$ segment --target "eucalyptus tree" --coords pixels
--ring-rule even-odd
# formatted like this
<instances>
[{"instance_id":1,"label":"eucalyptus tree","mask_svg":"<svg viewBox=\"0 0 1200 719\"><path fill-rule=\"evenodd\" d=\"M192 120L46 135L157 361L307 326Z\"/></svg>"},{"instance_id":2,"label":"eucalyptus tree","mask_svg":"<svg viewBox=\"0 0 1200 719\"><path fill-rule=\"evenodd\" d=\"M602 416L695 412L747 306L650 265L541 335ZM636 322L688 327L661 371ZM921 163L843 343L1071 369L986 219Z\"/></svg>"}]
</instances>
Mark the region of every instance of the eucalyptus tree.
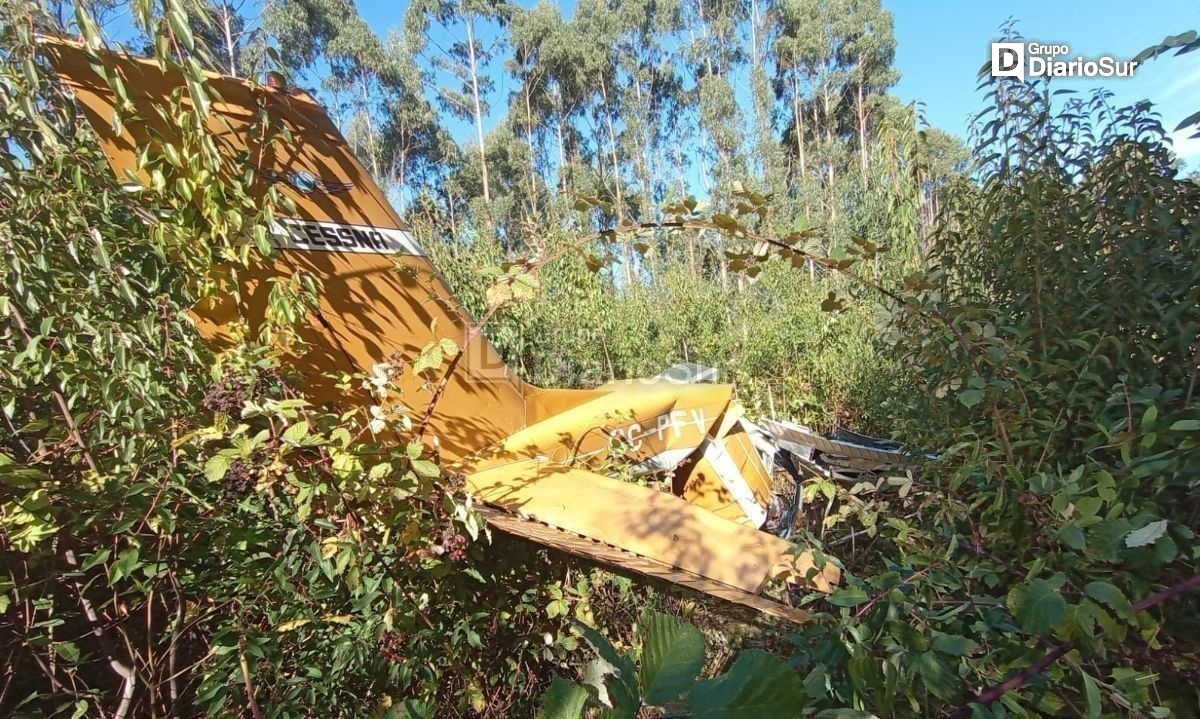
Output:
<instances>
[{"instance_id":1,"label":"eucalyptus tree","mask_svg":"<svg viewBox=\"0 0 1200 719\"><path fill-rule=\"evenodd\" d=\"M793 119L791 133L794 137L800 169L799 184L802 193L815 179L821 188L826 214L836 220L838 209L836 190L840 166L844 164L846 155L843 145L842 105L850 72L844 61L843 47L852 32L851 0L781 0L779 7L779 34L775 43L777 55L776 83L779 94L791 100Z\"/></svg>"},{"instance_id":2,"label":"eucalyptus tree","mask_svg":"<svg viewBox=\"0 0 1200 719\"><path fill-rule=\"evenodd\" d=\"M224 74L253 78L261 71L266 50L266 42L261 30L248 15L250 0L201 0L191 6L192 28L197 41L207 47L211 55L215 68Z\"/></svg>"},{"instance_id":3,"label":"eucalyptus tree","mask_svg":"<svg viewBox=\"0 0 1200 719\"><path fill-rule=\"evenodd\" d=\"M577 4L575 17L572 23L581 52L577 56L584 80L594 88L589 99L593 125L593 136L598 155L606 156L606 169L600 173L606 194L612 197L617 218L626 215L625 197L622 190L621 153L617 140L617 124L622 111L621 98L618 92L618 63L613 51L621 34L619 11L604 0L582 0Z\"/></svg>"},{"instance_id":4,"label":"eucalyptus tree","mask_svg":"<svg viewBox=\"0 0 1200 719\"><path fill-rule=\"evenodd\" d=\"M528 98L529 110L524 114L537 117L541 125L544 146L553 143L554 149L544 153L555 158L553 174L556 186L561 190L577 185L582 179L578 174L592 158L604 152L598 144L591 151L586 144L587 115L598 89L594 80L600 50L588 35L588 23L564 18L556 5L543 2L529 10L516 13L510 26L515 63L521 67L518 77L521 81L522 105Z\"/></svg>"},{"instance_id":5,"label":"eucalyptus tree","mask_svg":"<svg viewBox=\"0 0 1200 719\"><path fill-rule=\"evenodd\" d=\"M846 7L847 13L844 26L848 32L838 47L840 63L846 67L848 74L844 91L848 105L853 107L862 174L864 181L867 176L870 143L868 132L872 105L895 83L899 76L893 66L896 42L894 37L892 14L884 8L879 0L850 0Z\"/></svg>"},{"instance_id":6,"label":"eucalyptus tree","mask_svg":"<svg viewBox=\"0 0 1200 719\"><path fill-rule=\"evenodd\" d=\"M639 216L646 218L662 198L662 175L655 157L668 140L668 121L680 101L682 77L675 63L671 62L669 42L683 29L682 4L677 0L627 0L616 5L618 33L614 51L618 74L623 131L619 137L622 150L630 165L640 194Z\"/></svg>"},{"instance_id":7,"label":"eucalyptus tree","mask_svg":"<svg viewBox=\"0 0 1200 719\"><path fill-rule=\"evenodd\" d=\"M751 105L754 121L754 136L750 146L750 162L757 170L757 177L766 191L775 193L785 189L782 173L784 162L776 133L776 123L780 114L773 91L770 73L772 64L778 64L778 59L774 56L775 42L778 35L778 11L776 5L768 0L751 0L749 17L747 23L747 50Z\"/></svg>"},{"instance_id":8,"label":"eucalyptus tree","mask_svg":"<svg viewBox=\"0 0 1200 719\"><path fill-rule=\"evenodd\" d=\"M480 32L489 24L503 28L514 8L504 0L418 0L410 4L405 20L406 34L415 53L425 51L428 47L430 26L435 23L448 30L461 32L458 39L448 47L437 46L434 65L452 77L452 84L439 87L439 97L444 108L454 116L473 121L475 127L484 202L491 202L491 194L483 116L489 111L489 96L494 88L494 83L484 70L503 44L503 36L497 31L489 38Z\"/></svg>"},{"instance_id":9,"label":"eucalyptus tree","mask_svg":"<svg viewBox=\"0 0 1200 719\"><path fill-rule=\"evenodd\" d=\"M385 39L380 37L360 15L351 0L276 0L265 7L264 26L277 45L279 60L296 75L313 77L329 95L339 123L351 144L376 179L402 201L419 191L418 185L437 181L453 158L452 142L423 91L427 79L416 63L407 37L392 33Z\"/></svg>"},{"instance_id":10,"label":"eucalyptus tree","mask_svg":"<svg viewBox=\"0 0 1200 719\"><path fill-rule=\"evenodd\" d=\"M174 11L179 13L191 34L194 47L191 55L203 68L226 75L253 79L266 69L269 52L264 31L248 13L257 9L249 0L191 0L174 5ZM143 52L148 55L155 53L151 37L140 32L144 45ZM156 14L172 12L171 4L165 4L161 7L151 5L150 12Z\"/></svg>"},{"instance_id":11,"label":"eucalyptus tree","mask_svg":"<svg viewBox=\"0 0 1200 719\"><path fill-rule=\"evenodd\" d=\"M955 179L964 177L971 170L971 153L961 138L937 127L928 127L921 130L916 155L915 178L921 198L921 216L923 227L927 230L932 229L944 203L949 187Z\"/></svg>"},{"instance_id":12,"label":"eucalyptus tree","mask_svg":"<svg viewBox=\"0 0 1200 719\"><path fill-rule=\"evenodd\" d=\"M297 71L317 71L323 74L321 85L332 95L338 119L354 149L375 177L382 180L383 163L377 122L378 104L381 97L381 76L390 71L388 53L380 39L357 11L351 0L280 0L267 6L265 18L269 30L276 40L284 64ZM343 112L348 109L351 114L347 118Z\"/></svg>"},{"instance_id":13,"label":"eucalyptus tree","mask_svg":"<svg viewBox=\"0 0 1200 719\"><path fill-rule=\"evenodd\" d=\"M388 63L380 78L384 92L381 98L382 124L380 131L381 152L385 162L384 175L388 185L397 189L402 204L406 204L418 192L425 190L437 191L437 186L445 177L448 169L460 165L458 149L448 130L441 124L436 109L423 92L428 78L416 61L406 36L392 33L386 44Z\"/></svg>"},{"instance_id":14,"label":"eucalyptus tree","mask_svg":"<svg viewBox=\"0 0 1200 719\"><path fill-rule=\"evenodd\" d=\"M685 47L694 78L699 121L708 139L707 160L712 163L711 176L718 188L729 186L740 172L743 117L733 84L735 75L748 59L737 37L739 29L749 16L749 5L743 0L693 0L688 9L693 20L691 40Z\"/></svg>"},{"instance_id":15,"label":"eucalyptus tree","mask_svg":"<svg viewBox=\"0 0 1200 719\"><path fill-rule=\"evenodd\" d=\"M746 0L690 0L685 7L685 13L689 16L688 37L680 49L684 64L689 69L694 84L691 91L694 108L702 138L698 159L701 164L700 180L710 198L721 199L745 173L746 163L742 152L744 117L734 87L735 77L748 58L737 35L748 17L749 6ZM717 268L723 285L728 283L729 275L722 248L725 239L713 235Z\"/></svg>"},{"instance_id":16,"label":"eucalyptus tree","mask_svg":"<svg viewBox=\"0 0 1200 719\"><path fill-rule=\"evenodd\" d=\"M558 46L566 26L557 7L543 1L531 9L515 8L508 29L512 54L505 67L518 84L509 94L509 118L512 123L519 126L528 150L525 184L530 214L535 210L534 198L539 187L558 182L564 165L563 118L561 87L558 76L560 68L555 67L554 60L560 54ZM546 137L552 126L557 140L557 165L551 168Z\"/></svg>"}]
</instances>

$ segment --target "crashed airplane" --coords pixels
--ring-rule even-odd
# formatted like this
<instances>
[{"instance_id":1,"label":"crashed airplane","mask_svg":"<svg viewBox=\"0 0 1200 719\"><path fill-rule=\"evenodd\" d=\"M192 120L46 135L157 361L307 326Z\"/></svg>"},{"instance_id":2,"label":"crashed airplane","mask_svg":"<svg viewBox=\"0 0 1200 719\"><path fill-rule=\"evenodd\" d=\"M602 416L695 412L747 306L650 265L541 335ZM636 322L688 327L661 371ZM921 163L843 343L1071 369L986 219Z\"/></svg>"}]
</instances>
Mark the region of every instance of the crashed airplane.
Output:
<instances>
[{"instance_id":1,"label":"crashed airplane","mask_svg":"<svg viewBox=\"0 0 1200 719\"><path fill-rule=\"evenodd\" d=\"M655 577L796 622L804 621L806 612L763 595L769 581L800 590L831 591L840 580L840 569L788 540L799 510L801 477L815 473L826 476L904 461L900 448L865 438L825 438L795 424L771 421L756 425L744 417L731 386L704 382L704 369L686 365L657 378L615 382L590 390L533 387L511 371L484 337L470 334L470 319L319 103L306 94L212 74L207 87L214 100L205 122L221 150L253 158L259 196L271 185L281 186L294 202L294 217L278 219L271 231L276 252L252 261L237 299L229 296L193 309L204 339L218 348L230 343L230 322L238 317L253 325L264 317L272 279L303 271L321 279L320 303L298 330L307 348L298 362L314 399L344 406L369 403L370 397L340 393L329 377L368 371L395 352L410 358L439 336L469 343L449 378L428 424L446 469L463 474L488 523L498 530L611 567ZM175 140L179 132L151 109L176 93L189 97L182 75L150 61L58 40L45 40L45 50L65 85L72 91L118 177L136 184L149 182L139 171L138 151ZM619 460L639 473L661 479L662 490L604 475L596 467ZM113 125L119 102L97 68L120 78L139 115ZM287 143L264 143L254 129L262 108L291 135ZM781 467L793 474L795 497L772 497L772 472ZM422 411L422 379L407 373L400 389ZM829 464L827 457L847 458L849 465Z\"/></svg>"}]
</instances>

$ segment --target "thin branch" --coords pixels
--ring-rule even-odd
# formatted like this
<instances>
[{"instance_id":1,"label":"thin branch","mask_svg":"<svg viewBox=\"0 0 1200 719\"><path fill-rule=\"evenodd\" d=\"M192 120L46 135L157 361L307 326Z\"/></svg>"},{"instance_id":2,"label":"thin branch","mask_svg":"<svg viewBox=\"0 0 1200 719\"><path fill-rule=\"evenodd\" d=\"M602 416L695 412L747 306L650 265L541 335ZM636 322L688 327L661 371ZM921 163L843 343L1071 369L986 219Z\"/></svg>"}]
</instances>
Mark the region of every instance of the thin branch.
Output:
<instances>
[{"instance_id":1,"label":"thin branch","mask_svg":"<svg viewBox=\"0 0 1200 719\"><path fill-rule=\"evenodd\" d=\"M80 448L87 464L93 472L99 473L98 466L82 436L75 422L68 405L62 393L57 390L51 390L50 394L54 399L66 424L71 438ZM10 305L10 310L19 330L26 341L31 342L32 338L21 314L15 303Z\"/></svg>"},{"instance_id":2,"label":"thin branch","mask_svg":"<svg viewBox=\"0 0 1200 719\"><path fill-rule=\"evenodd\" d=\"M127 666L116 658L115 648L110 639L103 631L103 626L95 610L78 580L73 580L73 585L93 634L99 641L111 668L124 680L120 703L114 713L115 719L124 719L128 716L136 687L136 672L132 665ZM68 549L65 553L66 563L76 570L78 566L73 550Z\"/></svg>"},{"instance_id":3,"label":"thin branch","mask_svg":"<svg viewBox=\"0 0 1200 719\"><path fill-rule=\"evenodd\" d=\"M254 719L263 719L263 715L261 710L258 705L255 695L255 691L246 657L243 649L239 648L238 658L241 671L247 696L248 704Z\"/></svg>"},{"instance_id":4,"label":"thin branch","mask_svg":"<svg viewBox=\"0 0 1200 719\"><path fill-rule=\"evenodd\" d=\"M998 700L1008 692L1023 686L1044 671L1074 648L1073 642L1066 642L1056 646L1036 662L1007 680L980 693L948 715L946 719L968 719L973 713L972 705L978 704L985 707ZM1133 605L1133 612L1140 612L1167 601L1171 601L1183 594L1200 588L1200 574L1196 574L1166 589L1144 598Z\"/></svg>"}]
</instances>

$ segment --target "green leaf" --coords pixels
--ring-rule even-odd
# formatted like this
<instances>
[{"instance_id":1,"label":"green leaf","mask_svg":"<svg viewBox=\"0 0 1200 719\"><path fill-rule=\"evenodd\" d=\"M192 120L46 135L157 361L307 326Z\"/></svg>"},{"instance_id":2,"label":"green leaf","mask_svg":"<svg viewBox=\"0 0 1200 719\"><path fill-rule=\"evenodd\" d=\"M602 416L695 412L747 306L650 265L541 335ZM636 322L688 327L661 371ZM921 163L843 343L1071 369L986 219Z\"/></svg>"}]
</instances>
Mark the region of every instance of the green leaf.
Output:
<instances>
[{"instance_id":1,"label":"green leaf","mask_svg":"<svg viewBox=\"0 0 1200 719\"><path fill-rule=\"evenodd\" d=\"M431 342L421 351L413 363L411 370L413 374L418 375L426 371L438 369L442 364L444 360L444 355L440 343L435 342Z\"/></svg>"},{"instance_id":2,"label":"green leaf","mask_svg":"<svg viewBox=\"0 0 1200 719\"><path fill-rule=\"evenodd\" d=\"M805 704L805 690L800 676L782 660L762 650L755 649L741 652L727 674L696 684L687 698L688 706L696 719L760 719L764 717L780 717L797 716Z\"/></svg>"},{"instance_id":3,"label":"green leaf","mask_svg":"<svg viewBox=\"0 0 1200 719\"><path fill-rule=\"evenodd\" d=\"M933 649L943 653L955 656L961 656L969 653L977 647L977 643L970 639L962 636L943 634L938 633L934 638L932 644Z\"/></svg>"},{"instance_id":4,"label":"green leaf","mask_svg":"<svg viewBox=\"0 0 1200 719\"><path fill-rule=\"evenodd\" d=\"M585 624L577 622L575 626L597 654L608 665L600 675L612 676L612 680L604 682L613 710L609 716L633 719L641 707L641 697L637 682L637 671L633 661L616 650L610 642L597 630Z\"/></svg>"},{"instance_id":5,"label":"green leaf","mask_svg":"<svg viewBox=\"0 0 1200 719\"><path fill-rule=\"evenodd\" d=\"M132 575L138 565L140 554L138 547L131 547L120 552L117 559L110 567L110 585L114 585L122 579Z\"/></svg>"},{"instance_id":6,"label":"green leaf","mask_svg":"<svg viewBox=\"0 0 1200 719\"><path fill-rule=\"evenodd\" d=\"M1200 431L1200 420L1193 420L1180 420L1175 422L1170 426L1170 430L1175 431Z\"/></svg>"},{"instance_id":7,"label":"green leaf","mask_svg":"<svg viewBox=\"0 0 1200 719\"><path fill-rule=\"evenodd\" d=\"M1100 692L1096 682L1089 674L1081 670L1080 674L1083 682L1086 706L1086 713L1087 719L1099 719L1102 709Z\"/></svg>"},{"instance_id":8,"label":"green leaf","mask_svg":"<svg viewBox=\"0 0 1200 719\"><path fill-rule=\"evenodd\" d=\"M941 660L935 652L930 651L919 654L915 659L914 663L926 686L930 692L942 699L950 699L959 692L959 679Z\"/></svg>"},{"instance_id":9,"label":"green leaf","mask_svg":"<svg viewBox=\"0 0 1200 719\"><path fill-rule=\"evenodd\" d=\"M680 619L656 612L650 615L645 632L641 669L641 684L645 702L660 707L683 695L699 675L705 660L705 644L703 636L694 626Z\"/></svg>"},{"instance_id":10,"label":"green leaf","mask_svg":"<svg viewBox=\"0 0 1200 719\"><path fill-rule=\"evenodd\" d=\"M195 46L194 37L184 12L177 2L168 2L166 15L171 29L174 33L176 37L183 45L187 50L194 50Z\"/></svg>"},{"instance_id":11,"label":"green leaf","mask_svg":"<svg viewBox=\"0 0 1200 719\"><path fill-rule=\"evenodd\" d=\"M1168 520L1160 520L1149 523L1138 529L1129 532L1125 539L1125 547L1134 548L1145 546L1152 544L1165 534L1168 526Z\"/></svg>"},{"instance_id":12,"label":"green leaf","mask_svg":"<svg viewBox=\"0 0 1200 719\"><path fill-rule=\"evenodd\" d=\"M959 402L966 407L970 408L979 404L984 399L984 390L972 388L968 388L961 391L958 395Z\"/></svg>"},{"instance_id":13,"label":"green leaf","mask_svg":"<svg viewBox=\"0 0 1200 719\"><path fill-rule=\"evenodd\" d=\"M397 704L392 705L383 715L380 719L430 719L434 713L434 708L419 700L409 699Z\"/></svg>"},{"instance_id":14,"label":"green leaf","mask_svg":"<svg viewBox=\"0 0 1200 719\"><path fill-rule=\"evenodd\" d=\"M1079 550L1083 550L1086 546L1086 540L1081 528L1073 523L1062 528L1059 533L1059 537L1063 543L1072 549Z\"/></svg>"},{"instance_id":15,"label":"green leaf","mask_svg":"<svg viewBox=\"0 0 1200 719\"><path fill-rule=\"evenodd\" d=\"M542 706L537 715L541 719L582 719L584 715L584 709L588 696L587 688L561 677L555 677L550 686L543 696Z\"/></svg>"},{"instance_id":16,"label":"green leaf","mask_svg":"<svg viewBox=\"0 0 1200 719\"><path fill-rule=\"evenodd\" d=\"M73 664L78 662L80 657L80 649L76 643L67 641L69 642L58 642L54 644L54 649L59 656L68 662Z\"/></svg>"},{"instance_id":17,"label":"green leaf","mask_svg":"<svg viewBox=\"0 0 1200 719\"><path fill-rule=\"evenodd\" d=\"M1059 590L1066 580L1060 574L1051 579L1037 579L1021 583L1013 587L1007 598L1008 607L1027 632L1035 634L1045 633L1055 628L1066 618L1067 604Z\"/></svg>"},{"instance_id":18,"label":"green leaf","mask_svg":"<svg viewBox=\"0 0 1200 719\"><path fill-rule=\"evenodd\" d=\"M1169 534L1160 538L1154 545L1155 557L1162 564L1168 564L1174 560L1178 553L1178 548L1174 541Z\"/></svg>"},{"instance_id":19,"label":"green leaf","mask_svg":"<svg viewBox=\"0 0 1200 719\"><path fill-rule=\"evenodd\" d=\"M307 421L300 421L288 427L283 434L283 440L291 444L296 445L300 444L307 435L309 431L309 426Z\"/></svg>"},{"instance_id":20,"label":"green leaf","mask_svg":"<svg viewBox=\"0 0 1200 719\"><path fill-rule=\"evenodd\" d=\"M80 570L85 572L100 564L107 562L111 554L110 548L104 548L90 555L83 562Z\"/></svg>"},{"instance_id":21,"label":"green leaf","mask_svg":"<svg viewBox=\"0 0 1200 719\"><path fill-rule=\"evenodd\" d=\"M431 461L423 459L411 459L412 469L419 475L426 477L436 477L440 475L441 471L437 464Z\"/></svg>"},{"instance_id":22,"label":"green leaf","mask_svg":"<svg viewBox=\"0 0 1200 719\"><path fill-rule=\"evenodd\" d=\"M825 599L830 603L842 607L853 607L868 601L869 597L861 587L853 586L849 586L837 590Z\"/></svg>"},{"instance_id":23,"label":"green leaf","mask_svg":"<svg viewBox=\"0 0 1200 719\"><path fill-rule=\"evenodd\" d=\"M212 482L219 481L223 478L232 461L232 457L222 454L218 454L209 458L206 462L204 468L204 474L207 479Z\"/></svg>"},{"instance_id":24,"label":"green leaf","mask_svg":"<svg viewBox=\"0 0 1200 719\"><path fill-rule=\"evenodd\" d=\"M1118 587L1108 582L1096 581L1086 585L1084 589L1086 595L1108 606L1124 619L1133 619L1132 605Z\"/></svg>"}]
</instances>

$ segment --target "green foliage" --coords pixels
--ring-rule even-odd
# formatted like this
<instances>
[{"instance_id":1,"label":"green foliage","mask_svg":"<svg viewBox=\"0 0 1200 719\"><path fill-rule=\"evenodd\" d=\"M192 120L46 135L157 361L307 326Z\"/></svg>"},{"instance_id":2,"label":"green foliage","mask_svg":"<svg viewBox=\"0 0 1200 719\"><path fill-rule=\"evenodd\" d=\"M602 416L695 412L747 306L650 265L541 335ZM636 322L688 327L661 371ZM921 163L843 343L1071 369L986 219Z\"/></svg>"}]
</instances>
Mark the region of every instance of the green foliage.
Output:
<instances>
[{"instance_id":1,"label":"green foliage","mask_svg":"<svg viewBox=\"0 0 1200 719\"><path fill-rule=\"evenodd\" d=\"M1057 574L1049 579L1036 579L1015 585L1010 591L1007 598L1007 606L1024 630L1033 634L1047 633L1059 625L1066 617L1068 606L1060 591L1067 579L1062 575Z\"/></svg>"},{"instance_id":2,"label":"green foliage","mask_svg":"<svg viewBox=\"0 0 1200 719\"><path fill-rule=\"evenodd\" d=\"M914 446L944 448L938 461L892 483L850 489L868 506L844 518L865 529L870 552L842 553L853 575L828 601L835 609L795 636L796 662L826 675L827 700L879 715L922 714L929 706L959 705L953 716L1091 715L1128 710L1155 716L1194 716L1195 602L1185 597L1196 575L1195 510L1199 496L1190 421L1195 416L1197 235L1192 222L1200 197L1195 184L1177 176L1160 126L1144 105L1107 112L1105 95L1055 102L1045 87L1006 82L991 88L974 154L982 164L979 182L955 187L923 271L904 275L902 283L866 281L855 294L880 298L897 375L916 382L889 404L898 434ZM975 694L972 688L995 686L1019 676L1011 690ZM904 492L880 494L884 486L902 487Z\"/></svg>"},{"instance_id":3,"label":"green foliage","mask_svg":"<svg viewBox=\"0 0 1200 719\"><path fill-rule=\"evenodd\" d=\"M599 716L631 718L642 715L643 707L664 707L674 716L686 706L687 716L711 719L750 719L767 716L797 716L805 703L806 691L800 677L782 660L766 651L755 649L740 652L726 673L697 681L705 662L705 643L699 629L680 619L655 612L643 618L638 656L621 652L597 630L581 625L580 630L598 656L585 670L585 687L557 678L543 697L542 717L561 719L582 719L588 702L599 707Z\"/></svg>"},{"instance_id":4,"label":"green foliage","mask_svg":"<svg viewBox=\"0 0 1200 719\"><path fill-rule=\"evenodd\" d=\"M704 637L695 627L674 617L654 612L647 620L646 639L640 669L640 681L644 689L645 701L651 705L660 706L683 694L701 672L705 657Z\"/></svg>"},{"instance_id":5,"label":"green foliage","mask_svg":"<svg viewBox=\"0 0 1200 719\"><path fill-rule=\"evenodd\" d=\"M469 246L437 241L418 223L415 229L451 286L478 317L512 289L528 290L526 300L507 306L483 328L508 362L532 382L544 386L590 387L615 379L655 375L677 362L696 362L720 369L722 381L734 381L754 413L796 417L822 426L837 422L870 425L882 417L869 400L880 387L880 356L873 345L875 315L873 305L862 302L837 317L820 311L820 298L846 284L835 276L809 280L784 263L772 262L755 277L733 277L727 286L690 272L685 263L662 263L653 283L618 288L606 273L597 274L588 268L589 259L572 252L536 270L537 285L510 284L497 286L497 278L476 268L501 261L505 254L499 245L477 241ZM573 240L556 232L546 243L550 253Z\"/></svg>"},{"instance_id":6,"label":"green foliage","mask_svg":"<svg viewBox=\"0 0 1200 719\"><path fill-rule=\"evenodd\" d=\"M588 697L588 691L583 686L557 676L547 690L543 698L543 705L538 715L539 719L570 719L582 717Z\"/></svg>"},{"instance_id":7,"label":"green foliage","mask_svg":"<svg viewBox=\"0 0 1200 719\"><path fill-rule=\"evenodd\" d=\"M754 717L795 715L797 709L805 705L804 687L798 674L782 660L762 650L746 650L738 656L726 674L698 683L688 696L688 705L694 717L708 719L750 719Z\"/></svg>"}]
</instances>

